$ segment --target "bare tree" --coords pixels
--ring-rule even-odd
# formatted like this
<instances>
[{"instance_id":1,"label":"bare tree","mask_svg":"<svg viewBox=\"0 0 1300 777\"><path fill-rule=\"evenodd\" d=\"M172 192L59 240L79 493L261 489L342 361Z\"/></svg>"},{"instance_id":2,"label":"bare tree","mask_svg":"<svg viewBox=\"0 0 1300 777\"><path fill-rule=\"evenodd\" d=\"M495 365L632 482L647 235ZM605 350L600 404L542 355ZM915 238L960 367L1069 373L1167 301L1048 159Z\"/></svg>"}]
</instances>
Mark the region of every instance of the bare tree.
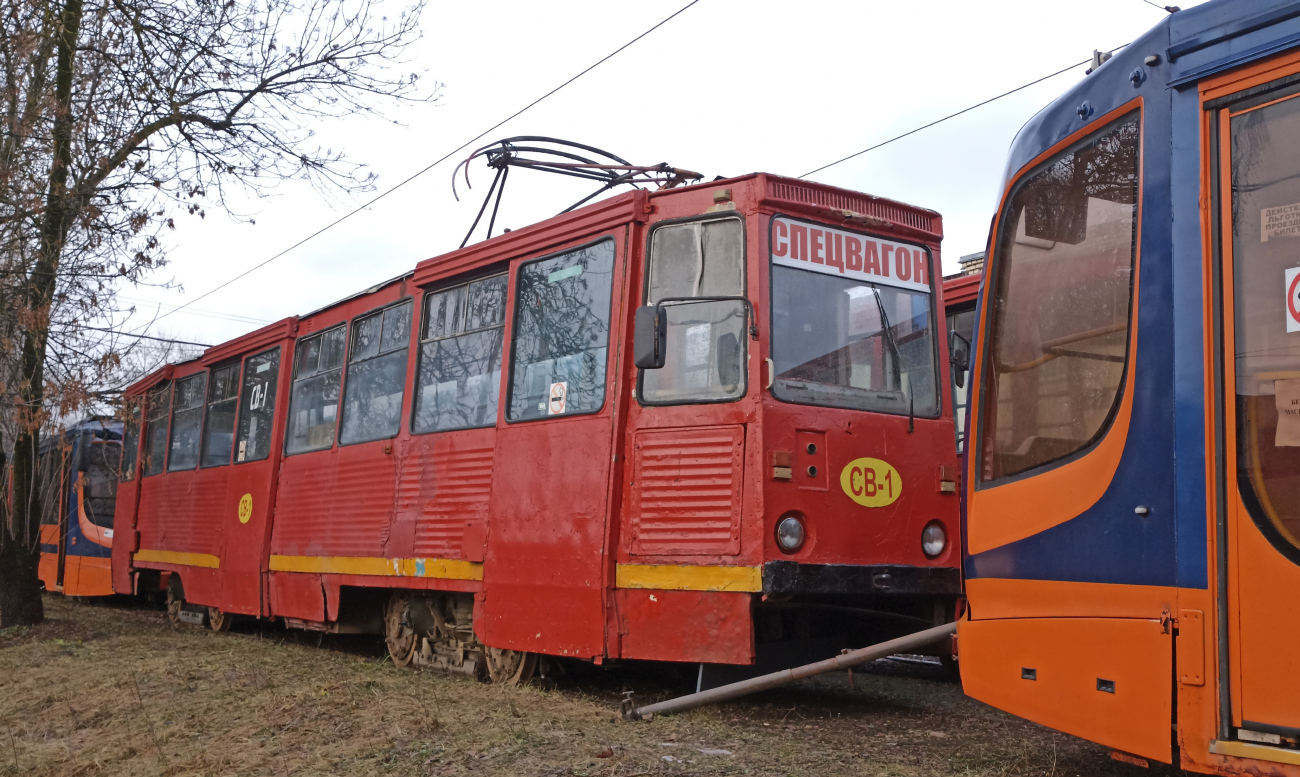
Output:
<instances>
[{"instance_id":1,"label":"bare tree","mask_svg":"<svg viewBox=\"0 0 1300 777\"><path fill-rule=\"evenodd\" d=\"M386 100L435 100L437 88L423 89L416 75L401 70L403 49L417 37L421 3L384 17L373 0L16 0L0 12L4 137L0 139L0 383L9 431L12 486L9 514L0 523L0 627L43 619L38 582L40 496L35 468L41 428L54 416L94 400L130 367L114 294L119 284L143 282L164 260L160 236L179 210L202 217L207 206L226 207L228 186L256 195L286 178L304 178L320 189L364 189L372 183L361 167L314 141L314 127L320 120L373 111Z\"/></svg>"}]
</instances>

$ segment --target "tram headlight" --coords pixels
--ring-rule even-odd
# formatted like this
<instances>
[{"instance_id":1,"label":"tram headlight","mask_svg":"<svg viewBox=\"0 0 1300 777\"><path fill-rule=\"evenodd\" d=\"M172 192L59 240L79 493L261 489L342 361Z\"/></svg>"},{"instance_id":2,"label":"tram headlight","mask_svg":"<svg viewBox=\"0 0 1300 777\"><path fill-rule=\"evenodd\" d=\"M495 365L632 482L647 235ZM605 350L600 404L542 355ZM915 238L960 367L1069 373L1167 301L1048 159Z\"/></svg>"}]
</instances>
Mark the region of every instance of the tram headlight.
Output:
<instances>
[{"instance_id":1,"label":"tram headlight","mask_svg":"<svg viewBox=\"0 0 1300 777\"><path fill-rule=\"evenodd\" d=\"M933 521L925 526L922 533L922 550L927 557L934 558L940 555L946 547L947 540L946 532L941 522Z\"/></svg>"},{"instance_id":2,"label":"tram headlight","mask_svg":"<svg viewBox=\"0 0 1300 777\"><path fill-rule=\"evenodd\" d=\"M779 520L776 530L776 540L779 547L784 553L793 553L798 551L804 544L806 537L806 530L802 521L797 515L788 515Z\"/></svg>"}]
</instances>

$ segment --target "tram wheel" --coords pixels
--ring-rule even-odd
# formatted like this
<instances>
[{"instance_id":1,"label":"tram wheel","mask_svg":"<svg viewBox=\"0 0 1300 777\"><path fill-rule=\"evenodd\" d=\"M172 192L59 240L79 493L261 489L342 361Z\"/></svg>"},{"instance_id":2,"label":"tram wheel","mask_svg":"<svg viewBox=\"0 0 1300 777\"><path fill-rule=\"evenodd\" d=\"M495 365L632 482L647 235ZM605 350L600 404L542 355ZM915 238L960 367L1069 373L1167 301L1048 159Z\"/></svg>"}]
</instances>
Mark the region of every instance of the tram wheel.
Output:
<instances>
[{"instance_id":1,"label":"tram wheel","mask_svg":"<svg viewBox=\"0 0 1300 777\"><path fill-rule=\"evenodd\" d=\"M220 633L228 632L234 619L234 615L222 611L216 607L208 607L208 624L212 631Z\"/></svg>"},{"instance_id":2,"label":"tram wheel","mask_svg":"<svg viewBox=\"0 0 1300 777\"><path fill-rule=\"evenodd\" d=\"M173 576L168 586L166 594L166 607L167 617L170 623L175 628L181 625L180 616L184 603L183 591L178 577Z\"/></svg>"},{"instance_id":3,"label":"tram wheel","mask_svg":"<svg viewBox=\"0 0 1300 777\"><path fill-rule=\"evenodd\" d=\"M485 647L485 658L489 678L494 684L517 685L524 685L533 677L539 656L535 653Z\"/></svg>"},{"instance_id":4,"label":"tram wheel","mask_svg":"<svg viewBox=\"0 0 1300 777\"><path fill-rule=\"evenodd\" d=\"M390 657L397 667L406 667L410 665L418 647L419 637L405 621L410 602L405 597L394 597L389 602L385 616L385 639Z\"/></svg>"}]
</instances>

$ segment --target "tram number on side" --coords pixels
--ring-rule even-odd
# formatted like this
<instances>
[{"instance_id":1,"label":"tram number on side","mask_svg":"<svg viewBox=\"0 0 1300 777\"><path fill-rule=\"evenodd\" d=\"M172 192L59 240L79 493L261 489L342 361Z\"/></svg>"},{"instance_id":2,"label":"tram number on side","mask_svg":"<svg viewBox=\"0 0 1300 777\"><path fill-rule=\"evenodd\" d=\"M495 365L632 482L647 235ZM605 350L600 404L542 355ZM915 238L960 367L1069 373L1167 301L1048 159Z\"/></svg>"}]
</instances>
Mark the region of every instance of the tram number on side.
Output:
<instances>
[{"instance_id":1,"label":"tram number on side","mask_svg":"<svg viewBox=\"0 0 1300 777\"><path fill-rule=\"evenodd\" d=\"M867 507L881 507L889 505L896 501L901 494L903 484L898 471L886 461L873 458L859 458L848 463L842 471L840 481L842 489L854 502Z\"/></svg>"}]
</instances>

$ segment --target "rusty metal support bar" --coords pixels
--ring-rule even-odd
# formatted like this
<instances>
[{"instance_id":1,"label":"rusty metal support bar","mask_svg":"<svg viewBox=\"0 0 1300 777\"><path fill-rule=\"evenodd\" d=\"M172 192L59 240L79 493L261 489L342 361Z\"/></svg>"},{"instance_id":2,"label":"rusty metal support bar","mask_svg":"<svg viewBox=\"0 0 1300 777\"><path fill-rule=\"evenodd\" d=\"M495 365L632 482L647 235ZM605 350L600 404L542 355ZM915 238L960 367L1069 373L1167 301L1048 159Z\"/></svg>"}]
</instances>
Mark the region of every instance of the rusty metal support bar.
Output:
<instances>
[{"instance_id":1,"label":"rusty metal support bar","mask_svg":"<svg viewBox=\"0 0 1300 777\"><path fill-rule=\"evenodd\" d=\"M850 667L896 654L911 651L933 643L956 632L956 623L948 623L876 645L842 654L830 659L761 676L639 708L624 701L623 718L630 720L640 720L656 714L669 714L705 705L729 700L753 693L777 687L805 678Z\"/></svg>"}]
</instances>

